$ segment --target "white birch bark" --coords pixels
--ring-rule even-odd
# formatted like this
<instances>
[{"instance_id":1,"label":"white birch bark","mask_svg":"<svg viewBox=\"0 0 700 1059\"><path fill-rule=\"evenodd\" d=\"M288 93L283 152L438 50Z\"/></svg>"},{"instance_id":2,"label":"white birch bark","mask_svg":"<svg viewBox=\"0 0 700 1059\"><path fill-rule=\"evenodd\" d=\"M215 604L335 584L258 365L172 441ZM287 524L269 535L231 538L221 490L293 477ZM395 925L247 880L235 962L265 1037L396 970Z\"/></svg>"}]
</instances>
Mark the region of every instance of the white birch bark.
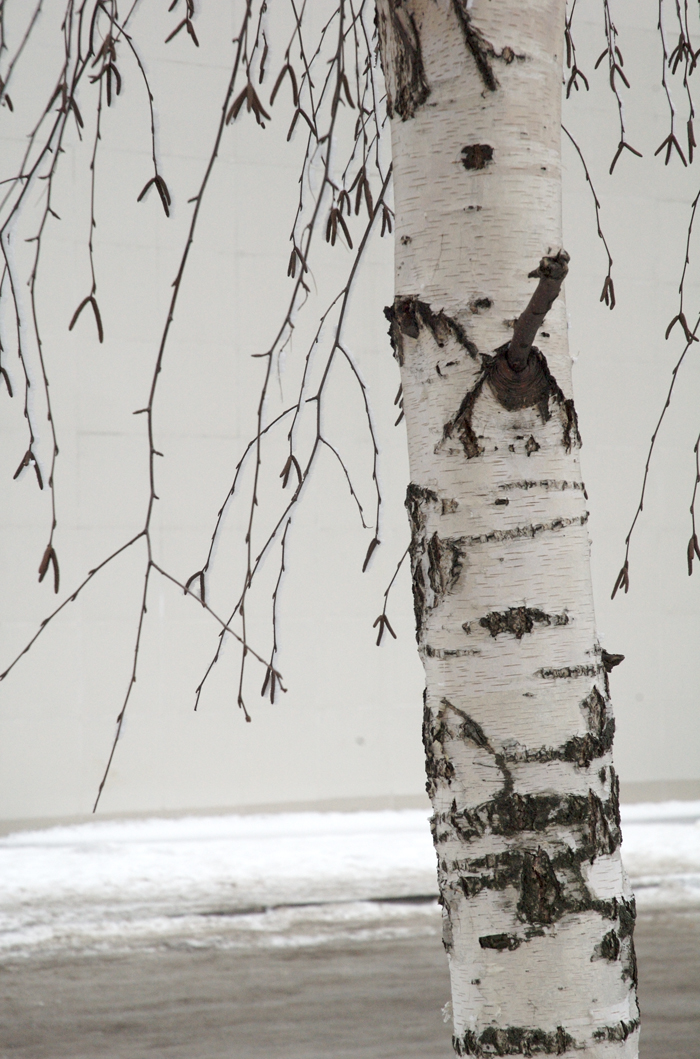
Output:
<instances>
[{"instance_id":1,"label":"white birch bark","mask_svg":"<svg viewBox=\"0 0 700 1059\"><path fill-rule=\"evenodd\" d=\"M607 674L594 625L585 494L580 472L563 296L555 302L535 340L547 361L530 354L541 377L537 403L508 411L494 389L494 355L508 340L538 281L527 275L561 248L560 117L564 0L377 0L391 115L396 212L396 300L390 313L392 338L402 373L412 483L408 495L418 641L426 672L424 737L453 1001L455 1051L460 1055L567 1054L637 1057L639 1029L633 942L634 903L620 860L618 784L611 758L613 728Z\"/></svg>"}]
</instances>

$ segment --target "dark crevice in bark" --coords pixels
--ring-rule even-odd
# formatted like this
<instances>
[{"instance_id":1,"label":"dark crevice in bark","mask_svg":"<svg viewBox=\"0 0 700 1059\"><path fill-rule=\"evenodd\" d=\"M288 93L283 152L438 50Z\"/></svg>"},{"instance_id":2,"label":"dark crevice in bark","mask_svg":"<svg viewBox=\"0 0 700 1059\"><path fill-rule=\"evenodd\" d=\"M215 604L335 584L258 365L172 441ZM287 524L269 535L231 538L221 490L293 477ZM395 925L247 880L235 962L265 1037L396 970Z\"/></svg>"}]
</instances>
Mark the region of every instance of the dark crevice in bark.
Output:
<instances>
[{"instance_id":1,"label":"dark crevice in bark","mask_svg":"<svg viewBox=\"0 0 700 1059\"><path fill-rule=\"evenodd\" d=\"M474 359L478 354L477 347L468 337L462 325L442 311L435 313L427 303L415 297L396 297L393 306L384 308L384 313L390 324L389 335L394 355L401 367L404 362L404 336L417 339L420 333L421 325L430 331L436 343L441 349L451 335Z\"/></svg>"},{"instance_id":2,"label":"dark crevice in bark","mask_svg":"<svg viewBox=\"0 0 700 1059\"><path fill-rule=\"evenodd\" d=\"M502 633L511 633L518 639L532 632L536 624L542 624L548 626L558 626L567 625L570 620L566 613L559 615L550 615L537 608L515 607L503 612L491 612L479 620L479 626L489 629L492 637L496 637Z\"/></svg>"},{"instance_id":3,"label":"dark crevice in bark","mask_svg":"<svg viewBox=\"0 0 700 1059\"><path fill-rule=\"evenodd\" d=\"M387 92L387 113L391 119L396 113L403 121L412 118L416 110L426 101L431 91L426 79L419 32L414 19L403 0L387 0L377 6L377 19L383 68L385 76Z\"/></svg>"},{"instance_id":4,"label":"dark crevice in bark","mask_svg":"<svg viewBox=\"0 0 700 1059\"><path fill-rule=\"evenodd\" d=\"M453 1048L458 1056L466 1056L485 1057L519 1055L524 1056L547 1055L563 1055L570 1050L577 1050L582 1046L560 1025L555 1031L526 1027L503 1027L489 1026L479 1034L470 1030L461 1037L453 1036Z\"/></svg>"}]
</instances>

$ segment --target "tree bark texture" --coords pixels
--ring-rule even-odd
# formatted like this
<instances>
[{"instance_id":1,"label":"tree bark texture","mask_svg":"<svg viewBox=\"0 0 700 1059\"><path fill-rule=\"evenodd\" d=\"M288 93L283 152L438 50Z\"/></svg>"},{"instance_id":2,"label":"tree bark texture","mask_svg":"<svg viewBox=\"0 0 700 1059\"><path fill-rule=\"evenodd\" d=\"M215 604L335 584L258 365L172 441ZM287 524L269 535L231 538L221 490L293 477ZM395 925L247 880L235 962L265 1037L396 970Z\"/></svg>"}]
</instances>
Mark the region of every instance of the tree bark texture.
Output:
<instances>
[{"instance_id":1,"label":"tree bark texture","mask_svg":"<svg viewBox=\"0 0 700 1059\"><path fill-rule=\"evenodd\" d=\"M568 260L561 250L560 117L565 0L378 0L378 18L392 127L396 215L396 299L387 313L395 355L401 365L411 473L407 496L417 637L426 673L424 728L427 774L453 998L454 1046L458 1055L535 1055L638 1056L639 1029L633 935L635 905L620 859L619 785L610 755L614 728L604 656L596 637L589 567L586 495L581 478L563 296L556 297Z\"/></svg>"}]
</instances>

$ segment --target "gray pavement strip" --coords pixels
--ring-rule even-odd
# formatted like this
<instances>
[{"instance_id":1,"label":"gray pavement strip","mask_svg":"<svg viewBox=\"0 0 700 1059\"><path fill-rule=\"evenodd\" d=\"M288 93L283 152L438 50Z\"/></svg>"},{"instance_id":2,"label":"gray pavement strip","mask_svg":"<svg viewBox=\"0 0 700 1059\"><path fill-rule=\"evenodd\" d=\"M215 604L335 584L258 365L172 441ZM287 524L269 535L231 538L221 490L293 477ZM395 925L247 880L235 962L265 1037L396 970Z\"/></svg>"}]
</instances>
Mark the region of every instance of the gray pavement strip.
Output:
<instances>
[{"instance_id":1,"label":"gray pavement strip","mask_svg":"<svg viewBox=\"0 0 700 1059\"><path fill-rule=\"evenodd\" d=\"M166 946L119 955L37 956L6 961L0 965L0 1059L192 1059L450 1059L450 1027L442 1022L441 1009L450 993L447 965L437 931L429 935L379 939L343 939L316 946L259 950L193 949ZM700 1034L700 913L657 912L639 916L637 935L643 1027L640 1059L698 1059Z\"/></svg>"}]
</instances>

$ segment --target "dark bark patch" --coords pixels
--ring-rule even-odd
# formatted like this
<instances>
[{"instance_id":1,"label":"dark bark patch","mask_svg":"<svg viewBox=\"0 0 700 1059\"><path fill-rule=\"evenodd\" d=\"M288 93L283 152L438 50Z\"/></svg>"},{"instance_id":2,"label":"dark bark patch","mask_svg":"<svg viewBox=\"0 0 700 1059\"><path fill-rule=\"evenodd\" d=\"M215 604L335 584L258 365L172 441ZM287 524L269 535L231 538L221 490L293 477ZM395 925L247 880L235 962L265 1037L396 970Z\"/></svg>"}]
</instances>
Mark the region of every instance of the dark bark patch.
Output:
<instances>
[{"instance_id":1,"label":"dark bark patch","mask_svg":"<svg viewBox=\"0 0 700 1059\"><path fill-rule=\"evenodd\" d=\"M574 446L581 447L582 443L582 439L579 428L577 413L574 404L573 399L567 399L563 401L563 409L566 419L563 432L563 440L566 451L569 453Z\"/></svg>"},{"instance_id":2,"label":"dark bark patch","mask_svg":"<svg viewBox=\"0 0 700 1059\"><path fill-rule=\"evenodd\" d=\"M593 959L599 958L604 959L610 962L614 962L618 960L621 946L619 937L615 930L611 930L605 934L603 938L599 944L595 946Z\"/></svg>"},{"instance_id":3,"label":"dark bark patch","mask_svg":"<svg viewBox=\"0 0 700 1059\"><path fill-rule=\"evenodd\" d=\"M473 300L469 305L470 311L474 314L478 314L491 308L493 304L492 298L486 297L482 297Z\"/></svg>"},{"instance_id":4,"label":"dark bark patch","mask_svg":"<svg viewBox=\"0 0 700 1059\"><path fill-rule=\"evenodd\" d=\"M531 435L527 441L525 447L526 452L528 456L531 456L533 452L539 451L540 446L534 438L535 437Z\"/></svg>"},{"instance_id":5,"label":"dark bark patch","mask_svg":"<svg viewBox=\"0 0 700 1059\"><path fill-rule=\"evenodd\" d=\"M535 924L551 924L561 917L565 906L562 893L562 887L556 875L548 854L540 848L534 856L529 853L524 853L520 887L520 898L517 908L519 916L525 921Z\"/></svg>"},{"instance_id":6,"label":"dark bark patch","mask_svg":"<svg viewBox=\"0 0 700 1059\"><path fill-rule=\"evenodd\" d=\"M612 1026L605 1026L593 1032L593 1039L597 1041L624 1042L640 1027L640 1021L638 1018L627 1022L623 1020Z\"/></svg>"},{"instance_id":7,"label":"dark bark patch","mask_svg":"<svg viewBox=\"0 0 700 1059\"><path fill-rule=\"evenodd\" d=\"M580 1048L575 1039L560 1025L555 1031L526 1027L503 1027L489 1026L479 1034L469 1029L462 1037L453 1036L453 1048L458 1056L474 1056L480 1059L484 1057L519 1055L524 1056L547 1055L564 1055L567 1051Z\"/></svg>"},{"instance_id":8,"label":"dark bark patch","mask_svg":"<svg viewBox=\"0 0 700 1059\"><path fill-rule=\"evenodd\" d=\"M377 6L377 14L382 62L386 82L387 96L387 113L391 119L396 113L403 121L411 118L428 97L431 91L426 79L419 32L412 14L402 0L387 0Z\"/></svg>"},{"instance_id":9,"label":"dark bark patch","mask_svg":"<svg viewBox=\"0 0 700 1059\"><path fill-rule=\"evenodd\" d=\"M562 759L573 762L581 767L589 767L592 761L603 756L611 750L613 744L615 731L615 719L607 709L606 703L598 688L594 687L580 705L586 714L589 731L585 736L574 736L562 747Z\"/></svg>"},{"instance_id":10,"label":"dark bark patch","mask_svg":"<svg viewBox=\"0 0 700 1059\"><path fill-rule=\"evenodd\" d=\"M550 615L537 608L515 607L503 612L491 612L479 620L480 627L489 629L492 637L496 637L502 633L511 633L518 639L532 632L536 624L543 624L547 626L557 626L566 625L570 622L567 614L557 615Z\"/></svg>"},{"instance_id":11,"label":"dark bark patch","mask_svg":"<svg viewBox=\"0 0 700 1059\"><path fill-rule=\"evenodd\" d=\"M459 579L464 559L464 542L462 538L450 537L440 537L436 532L428 539L426 532L427 516L426 505L439 503L438 495L431 489L426 489L412 482L406 491L406 506L411 527L411 543L409 548L413 588L413 608L416 620L416 636L420 640L428 613L452 592Z\"/></svg>"},{"instance_id":12,"label":"dark bark patch","mask_svg":"<svg viewBox=\"0 0 700 1059\"><path fill-rule=\"evenodd\" d=\"M400 365L404 364L404 336L416 340L420 334L421 326L429 331L439 348L444 347L445 343L451 336L475 359L478 354L477 347L468 337L461 324L441 310L436 314L426 302L414 297L396 297L392 307L385 307L384 314L390 324L389 335L394 355Z\"/></svg>"},{"instance_id":13,"label":"dark bark patch","mask_svg":"<svg viewBox=\"0 0 700 1059\"><path fill-rule=\"evenodd\" d=\"M493 147L487 144L470 144L461 149L462 163L465 169L470 170L482 170L493 161Z\"/></svg>"},{"instance_id":14,"label":"dark bark patch","mask_svg":"<svg viewBox=\"0 0 700 1059\"><path fill-rule=\"evenodd\" d=\"M513 783L505 755L494 755L496 764L503 773L505 782L502 790L491 799L473 808L458 809L455 803L444 818L463 841L471 841L488 833L508 838L515 838L525 833L542 835L553 827L567 826L579 832L578 850L582 861L595 859L596 855L612 853L619 846L621 839L617 818L618 804L614 793L604 805L594 792L589 790L588 795L561 795L552 793L532 794L521 794L512 790ZM489 744L476 743L490 750ZM442 814L436 818L438 823L442 821ZM471 738L462 730L463 737Z\"/></svg>"},{"instance_id":15,"label":"dark bark patch","mask_svg":"<svg viewBox=\"0 0 700 1059\"><path fill-rule=\"evenodd\" d=\"M440 782L449 784L454 776L454 766L447 756L444 744L450 733L443 718L434 719L430 707L424 704L422 734L425 753L426 789L429 796L433 797Z\"/></svg>"},{"instance_id":16,"label":"dark bark patch","mask_svg":"<svg viewBox=\"0 0 700 1059\"><path fill-rule=\"evenodd\" d=\"M516 936L505 933L479 937L479 944L482 949L491 949L501 951L505 950L512 951L516 950L521 944L521 939Z\"/></svg>"},{"instance_id":17,"label":"dark bark patch","mask_svg":"<svg viewBox=\"0 0 700 1059\"><path fill-rule=\"evenodd\" d=\"M408 486L405 504L407 508L411 530L411 543L409 549L411 562L414 611L417 637L420 641L428 613L441 602L444 597L452 592L461 574L465 554L463 538L441 538L436 532L428 539L426 531L427 518L426 505L439 503L438 495L433 491L412 483Z\"/></svg>"}]
</instances>

